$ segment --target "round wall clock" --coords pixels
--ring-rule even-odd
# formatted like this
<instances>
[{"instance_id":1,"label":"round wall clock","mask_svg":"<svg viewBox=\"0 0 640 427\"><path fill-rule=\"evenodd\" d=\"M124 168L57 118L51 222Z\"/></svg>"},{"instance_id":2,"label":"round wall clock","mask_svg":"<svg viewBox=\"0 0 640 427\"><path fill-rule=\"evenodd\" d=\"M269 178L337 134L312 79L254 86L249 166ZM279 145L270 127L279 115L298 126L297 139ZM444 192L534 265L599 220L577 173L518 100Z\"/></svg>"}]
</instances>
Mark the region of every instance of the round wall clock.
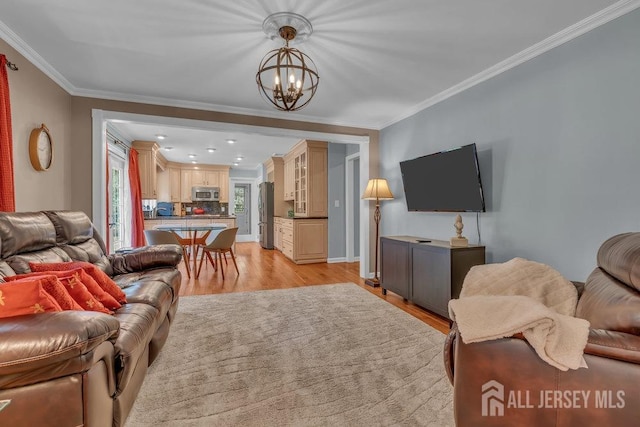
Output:
<instances>
[{"instance_id":1,"label":"round wall clock","mask_svg":"<svg viewBox=\"0 0 640 427\"><path fill-rule=\"evenodd\" d=\"M46 171L52 165L53 147L53 142L49 130L43 123L41 127L33 129L30 135L29 146L29 150L30 160L35 170L42 171Z\"/></svg>"}]
</instances>

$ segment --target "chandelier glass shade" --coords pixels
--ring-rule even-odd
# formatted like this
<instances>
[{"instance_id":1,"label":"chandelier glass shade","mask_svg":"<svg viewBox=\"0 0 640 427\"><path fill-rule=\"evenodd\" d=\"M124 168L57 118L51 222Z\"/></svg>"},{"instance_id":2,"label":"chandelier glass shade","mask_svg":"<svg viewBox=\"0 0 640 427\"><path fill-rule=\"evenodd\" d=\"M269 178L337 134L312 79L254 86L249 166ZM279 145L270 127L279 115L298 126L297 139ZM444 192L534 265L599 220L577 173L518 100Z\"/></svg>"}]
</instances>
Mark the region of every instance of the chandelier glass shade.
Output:
<instances>
[{"instance_id":1,"label":"chandelier glass shade","mask_svg":"<svg viewBox=\"0 0 640 427\"><path fill-rule=\"evenodd\" d=\"M316 66L309 56L297 49L289 46L289 42L296 37L297 31L295 27L290 25L284 25L278 28L278 34L286 42L283 47L269 51L261 61L256 77L259 90L265 100L280 110L287 111L295 111L304 107L311 101L318 87L319 78ZM295 24L297 19L302 19L307 23L305 37L310 33L310 23L304 18L298 15L282 13L273 15L279 15L281 23L283 14L288 18L288 23ZM266 32L279 22L270 21L271 16L265 20L263 27Z\"/></svg>"}]
</instances>

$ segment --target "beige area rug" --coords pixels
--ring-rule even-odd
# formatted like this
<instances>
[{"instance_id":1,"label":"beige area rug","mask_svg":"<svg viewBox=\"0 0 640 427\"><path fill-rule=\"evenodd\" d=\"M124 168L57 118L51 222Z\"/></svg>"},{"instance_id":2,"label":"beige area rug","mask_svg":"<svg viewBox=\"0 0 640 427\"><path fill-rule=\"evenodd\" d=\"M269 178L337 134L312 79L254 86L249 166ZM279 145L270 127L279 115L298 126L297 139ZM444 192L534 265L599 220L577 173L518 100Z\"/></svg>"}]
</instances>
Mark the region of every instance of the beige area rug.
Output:
<instances>
[{"instance_id":1,"label":"beige area rug","mask_svg":"<svg viewBox=\"0 0 640 427\"><path fill-rule=\"evenodd\" d=\"M445 426L453 425L452 390L444 371L442 355L444 335L395 307L353 284L337 284L287 289L215 295L183 297L166 345L150 369L127 423L127 427L148 426L382 426L397 425Z\"/></svg>"}]
</instances>

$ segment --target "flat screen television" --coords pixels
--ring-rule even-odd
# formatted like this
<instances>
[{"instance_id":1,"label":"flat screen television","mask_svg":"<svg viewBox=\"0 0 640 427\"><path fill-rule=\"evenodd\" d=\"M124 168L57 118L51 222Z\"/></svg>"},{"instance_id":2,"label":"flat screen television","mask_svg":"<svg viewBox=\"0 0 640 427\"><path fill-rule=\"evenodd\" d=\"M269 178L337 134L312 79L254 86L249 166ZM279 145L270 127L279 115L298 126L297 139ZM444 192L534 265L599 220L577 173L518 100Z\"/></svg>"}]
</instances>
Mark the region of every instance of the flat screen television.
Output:
<instances>
[{"instance_id":1,"label":"flat screen television","mask_svg":"<svg viewBox=\"0 0 640 427\"><path fill-rule=\"evenodd\" d=\"M400 162L401 172L408 211L476 212L485 212L485 206L475 143L472 144Z\"/></svg>"}]
</instances>

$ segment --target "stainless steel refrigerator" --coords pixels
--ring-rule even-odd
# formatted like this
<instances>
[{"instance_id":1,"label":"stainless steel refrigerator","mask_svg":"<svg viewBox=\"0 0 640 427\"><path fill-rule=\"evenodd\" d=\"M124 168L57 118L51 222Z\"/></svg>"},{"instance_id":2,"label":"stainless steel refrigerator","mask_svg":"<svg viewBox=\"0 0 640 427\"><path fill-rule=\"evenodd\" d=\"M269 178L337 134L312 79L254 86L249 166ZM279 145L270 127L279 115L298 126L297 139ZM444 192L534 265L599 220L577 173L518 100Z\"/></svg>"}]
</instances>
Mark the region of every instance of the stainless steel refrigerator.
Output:
<instances>
[{"instance_id":1,"label":"stainless steel refrigerator","mask_svg":"<svg viewBox=\"0 0 640 427\"><path fill-rule=\"evenodd\" d=\"M266 249L273 249L274 229L274 184L270 182L265 182L260 184L259 185L258 199L259 221L259 230L261 246Z\"/></svg>"}]
</instances>

